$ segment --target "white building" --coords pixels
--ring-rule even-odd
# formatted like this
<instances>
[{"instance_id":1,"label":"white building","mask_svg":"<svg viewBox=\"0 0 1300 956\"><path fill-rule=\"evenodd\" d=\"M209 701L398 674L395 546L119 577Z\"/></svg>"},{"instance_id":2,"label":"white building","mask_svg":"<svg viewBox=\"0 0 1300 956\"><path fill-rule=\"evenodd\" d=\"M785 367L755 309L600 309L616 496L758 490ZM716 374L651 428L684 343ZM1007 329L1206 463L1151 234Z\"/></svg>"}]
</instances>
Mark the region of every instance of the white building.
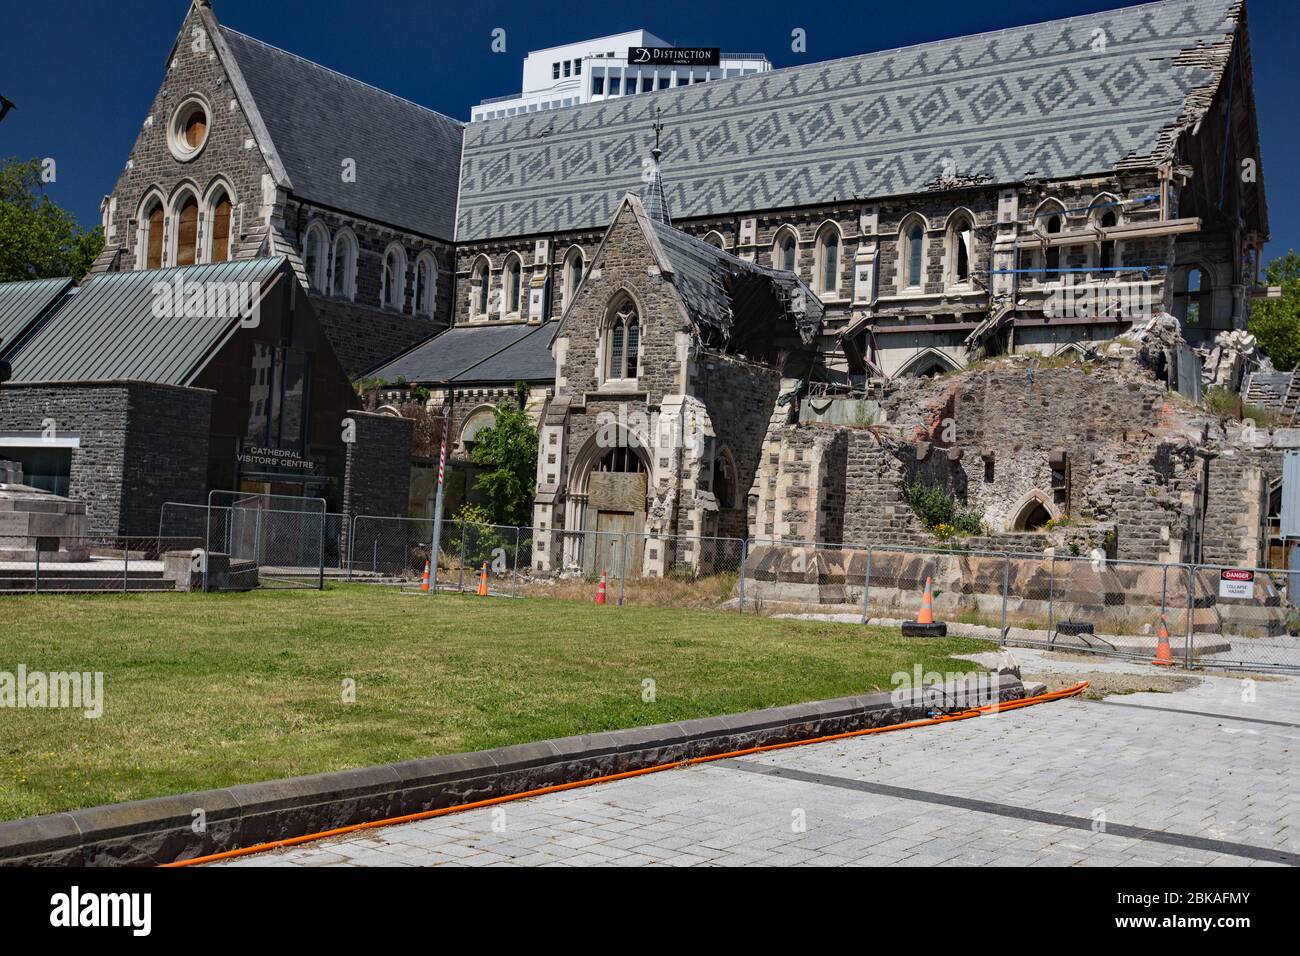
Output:
<instances>
[{"instance_id":1,"label":"white building","mask_svg":"<svg viewBox=\"0 0 1300 956\"><path fill-rule=\"evenodd\" d=\"M718 66L678 66L629 64L627 57L630 47L669 47L673 45L644 30L628 32L530 52L524 60L521 94L484 100L472 110L472 121L502 118L528 112L562 108L614 97L645 93L696 83L769 71L772 67L765 55L722 53Z\"/></svg>"}]
</instances>

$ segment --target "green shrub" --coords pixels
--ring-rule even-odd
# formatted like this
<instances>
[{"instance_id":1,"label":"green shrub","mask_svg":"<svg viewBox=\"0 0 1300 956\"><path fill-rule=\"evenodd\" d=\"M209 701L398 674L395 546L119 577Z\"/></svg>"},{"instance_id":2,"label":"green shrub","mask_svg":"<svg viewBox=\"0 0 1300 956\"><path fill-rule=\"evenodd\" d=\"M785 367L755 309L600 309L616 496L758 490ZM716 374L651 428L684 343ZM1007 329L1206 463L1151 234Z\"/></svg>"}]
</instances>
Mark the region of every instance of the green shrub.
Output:
<instances>
[{"instance_id":1,"label":"green shrub","mask_svg":"<svg viewBox=\"0 0 1300 956\"><path fill-rule=\"evenodd\" d=\"M942 539L965 535L980 534L984 530L979 513L963 509L947 491L939 487L927 484L919 480L906 480L904 486L909 505L927 529Z\"/></svg>"}]
</instances>

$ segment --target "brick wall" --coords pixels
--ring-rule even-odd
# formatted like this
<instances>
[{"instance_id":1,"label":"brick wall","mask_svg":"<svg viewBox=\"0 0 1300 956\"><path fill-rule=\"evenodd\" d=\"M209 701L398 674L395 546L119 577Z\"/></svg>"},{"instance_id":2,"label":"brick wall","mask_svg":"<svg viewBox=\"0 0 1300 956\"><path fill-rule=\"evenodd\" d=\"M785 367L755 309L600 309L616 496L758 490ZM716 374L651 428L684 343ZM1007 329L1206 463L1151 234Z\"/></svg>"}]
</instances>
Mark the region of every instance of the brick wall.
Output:
<instances>
[{"instance_id":1,"label":"brick wall","mask_svg":"<svg viewBox=\"0 0 1300 956\"><path fill-rule=\"evenodd\" d=\"M355 441L346 446L343 513L349 517L356 515L405 516L408 508L411 474L411 450L413 423L409 419L355 410L346 413L356 424Z\"/></svg>"},{"instance_id":2,"label":"brick wall","mask_svg":"<svg viewBox=\"0 0 1300 956\"><path fill-rule=\"evenodd\" d=\"M139 383L75 383L63 385L17 385L0 389L0 431L40 435L48 418L59 434L79 437L81 446L72 450L69 497L86 503L92 530L110 534L157 535L162 504L167 501L201 504L206 498L209 423L212 395L209 391Z\"/></svg>"}]
</instances>

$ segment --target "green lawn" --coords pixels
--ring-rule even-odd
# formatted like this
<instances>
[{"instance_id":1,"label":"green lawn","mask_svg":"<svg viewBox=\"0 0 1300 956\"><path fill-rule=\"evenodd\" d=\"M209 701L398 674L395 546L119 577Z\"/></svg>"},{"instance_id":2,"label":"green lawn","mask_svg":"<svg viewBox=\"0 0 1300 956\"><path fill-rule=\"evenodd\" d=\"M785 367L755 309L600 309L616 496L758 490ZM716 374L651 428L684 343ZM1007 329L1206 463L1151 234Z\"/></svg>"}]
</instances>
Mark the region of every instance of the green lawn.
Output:
<instances>
[{"instance_id":1,"label":"green lawn","mask_svg":"<svg viewBox=\"0 0 1300 956\"><path fill-rule=\"evenodd\" d=\"M647 607L604 607L558 600L425 596L360 585L317 591L261 591L229 595L173 594L0 597L0 671L103 671L104 716L88 720L77 710L0 708L0 819L547 738L726 713L891 688L890 675L920 662L927 670L967 670L973 665L946 656L980 650L984 645L961 638L916 642L891 632L855 626ZM356 703L343 703L344 679L356 681ZM655 681L656 701L642 701L643 680Z\"/></svg>"}]
</instances>

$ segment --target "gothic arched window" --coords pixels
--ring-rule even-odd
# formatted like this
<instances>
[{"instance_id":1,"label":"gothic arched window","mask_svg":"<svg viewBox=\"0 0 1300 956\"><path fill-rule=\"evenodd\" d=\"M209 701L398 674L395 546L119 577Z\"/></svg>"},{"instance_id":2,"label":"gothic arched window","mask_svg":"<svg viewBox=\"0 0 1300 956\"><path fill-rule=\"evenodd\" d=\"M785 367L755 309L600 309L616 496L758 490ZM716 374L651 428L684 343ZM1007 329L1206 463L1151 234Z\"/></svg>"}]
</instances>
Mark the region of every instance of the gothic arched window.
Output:
<instances>
[{"instance_id":1,"label":"gothic arched window","mask_svg":"<svg viewBox=\"0 0 1300 956\"><path fill-rule=\"evenodd\" d=\"M797 236L791 228L785 226L777 235L774 245L773 254L773 264L775 268L785 271L792 272L797 272L797 259L798 243Z\"/></svg>"},{"instance_id":2,"label":"gothic arched window","mask_svg":"<svg viewBox=\"0 0 1300 956\"><path fill-rule=\"evenodd\" d=\"M840 277L840 238L838 230L832 225L828 224L819 233L816 246L818 292L825 295L833 295L838 292Z\"/></svg>"},{"instance_id":3,"label":"gothic arched window","mask_svg":"<svg viewBox=\"0 0 1300 956\"><path fill-rule=\"evenodd\" d=\"M304 247L304 264L310 288L315 291L323 293L328 291L329 243L328 232L323 224L317 222L308 227Z\"/></svg>"},{"instance_id":4,"label":"gothic arched window","mask_svg":"<svg viewBox=\"0 0 1300 956\"><path fill-rule=\"evenodd\" d=\"M606 331L605 380L634 380L638 377L640 342L639 317L634 303L625 299L610 317Z\"/></svg>"}]
</instances>

